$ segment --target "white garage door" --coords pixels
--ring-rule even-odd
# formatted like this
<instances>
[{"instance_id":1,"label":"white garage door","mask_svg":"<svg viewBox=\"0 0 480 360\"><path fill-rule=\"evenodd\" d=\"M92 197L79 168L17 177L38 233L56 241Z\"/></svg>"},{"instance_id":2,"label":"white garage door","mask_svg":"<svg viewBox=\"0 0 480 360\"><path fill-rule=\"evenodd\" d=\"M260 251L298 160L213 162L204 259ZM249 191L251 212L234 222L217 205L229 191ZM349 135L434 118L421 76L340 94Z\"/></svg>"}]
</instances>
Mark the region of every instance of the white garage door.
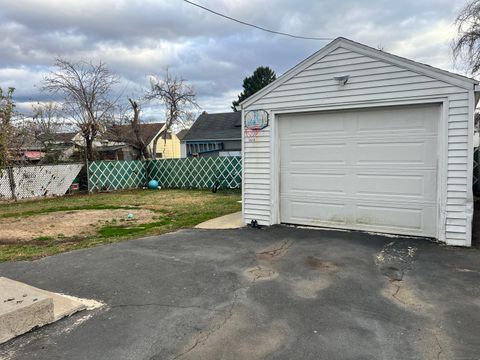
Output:
<instances>
[{"instance_id":1,"label":"white garage door","mask_svg":"<svg viewBox=\"0 0 480 360\"><path fill-rule=\"evenodd\" d=\"M279 117L280 155L280 216L283 223L300 224L436 237L437 128L440 114L440 105L394 107L347 111L284 115Z\"/></svg>"}]
</instances>

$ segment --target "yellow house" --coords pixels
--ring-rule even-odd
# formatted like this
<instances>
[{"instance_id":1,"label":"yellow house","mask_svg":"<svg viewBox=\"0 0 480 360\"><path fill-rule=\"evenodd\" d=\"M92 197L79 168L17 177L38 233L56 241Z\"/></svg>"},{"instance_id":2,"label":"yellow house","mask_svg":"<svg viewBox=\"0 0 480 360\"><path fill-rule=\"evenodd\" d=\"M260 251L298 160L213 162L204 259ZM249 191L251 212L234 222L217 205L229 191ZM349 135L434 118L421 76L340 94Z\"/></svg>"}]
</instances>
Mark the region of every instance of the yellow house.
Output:
<instances>
[{"instance_id":1,"label":"yellow house","mask_svg":"<svg viewBox=\"0 0 480 360\"><path fill-rule=\"evenodd\" d=\"M174 132L169 130L166 135L163 127L158 137L154 140L152 145L155 146L155 157L158 159L164 158L166 159L177 158L181 158L181 146L180 141Z\"/></svg>"},{"instance_id":2,"label":"yellow house","mask_svg":"<svg viewBox=\"0 0 480 360\"><path fill-rule=\"evenodd\" d=\"M141 123L139 128L142 139L145 143L151 159L160 159L181 158L181 146L180 141L173 131L169 130L166 132L166 127L165 123L156 122L154 123ZM132 129L131 125L116 125L111 127L104 136L105 140L109 140L108 144L103 144L99 142L98 147L105 145L117 145L126 144L133 145L133 147L127 155L116 156L117 159L125 160L138 158L139 154L139 149L135 145L137 142L137 138Z\"/></svg>"}]
</instances>

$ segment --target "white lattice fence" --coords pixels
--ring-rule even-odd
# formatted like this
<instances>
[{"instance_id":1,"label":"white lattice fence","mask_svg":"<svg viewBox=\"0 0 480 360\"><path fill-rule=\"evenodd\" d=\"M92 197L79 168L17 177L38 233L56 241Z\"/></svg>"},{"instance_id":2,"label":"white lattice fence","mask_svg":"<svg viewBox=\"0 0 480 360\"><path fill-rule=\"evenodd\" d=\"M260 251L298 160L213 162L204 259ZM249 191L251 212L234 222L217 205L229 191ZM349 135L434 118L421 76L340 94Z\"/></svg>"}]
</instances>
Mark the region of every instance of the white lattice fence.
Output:
<instances>
[{"instance_id":1,"label":"white lattice fence","mask_svg":"<svg viewBox=\"0 0 480 360\"><path fill-rule=\"evenodd\" d=\"M6 168L0 169L0 199L21 199L46 196L58 195L64 195L70 187L73 181L77 176L81 170L83 164L63 164L61 165L47 165L25 166Z\"/></svg>"}]
</instances>

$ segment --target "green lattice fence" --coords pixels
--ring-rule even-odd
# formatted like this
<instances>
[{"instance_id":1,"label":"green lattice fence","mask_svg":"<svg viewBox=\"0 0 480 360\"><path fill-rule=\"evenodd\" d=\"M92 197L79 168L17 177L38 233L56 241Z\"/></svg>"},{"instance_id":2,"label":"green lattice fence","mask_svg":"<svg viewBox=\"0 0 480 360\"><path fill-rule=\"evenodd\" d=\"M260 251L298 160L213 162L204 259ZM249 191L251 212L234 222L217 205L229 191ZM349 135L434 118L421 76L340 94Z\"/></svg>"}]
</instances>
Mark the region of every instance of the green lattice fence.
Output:
<instances>
[{"instance_id":1,"label":"green lattice fence","mask_svg":"<svg viewBox=\"0 0 480 360\"><path fill-rule=\"evenodd\" d=\"M211 188L217 180L223 188L237 188L241 187L241 178L242 166L241 157L205 157L203 158L192 158L174 159L154 160L149 163L149 177L158 181L161 186L167 188Z\"/></svg>"},{"instance_id":2,"label":"green lattice fence","mask_svg":"<svg viewBox=\"0 0 480 360\"><path fill-rule=\"evenodd\" d=\"M96 161L89 163L88 170L88 177L89 191L92 192L106 190L112 190L138 188L144 186L147 180L144 162L133 160L131 161Z\"/></svg>"},{"instance_id":3,"label":"green lattice fence","mask_svg":"<svg viewBox=\"0 0 480 360\"><path fill-rule=\"evenodd\" d=\"M241 188L242 157L209 157L207 158L196 158L168 159L145 161L98 161L90 163L88 169L90 191L113 190L144 187L149 179L156 179L162 188L211 188L217 180L222 188Z\"/></svg>"}]
</instances>

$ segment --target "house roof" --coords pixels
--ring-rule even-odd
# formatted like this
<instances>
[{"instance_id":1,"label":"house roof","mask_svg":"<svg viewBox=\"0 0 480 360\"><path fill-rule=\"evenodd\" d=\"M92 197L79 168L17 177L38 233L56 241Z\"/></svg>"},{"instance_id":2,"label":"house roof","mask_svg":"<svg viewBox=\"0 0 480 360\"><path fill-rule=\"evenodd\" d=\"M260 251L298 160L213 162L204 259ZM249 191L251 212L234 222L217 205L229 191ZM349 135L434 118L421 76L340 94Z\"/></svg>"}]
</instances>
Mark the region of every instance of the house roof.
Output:
<instances>
[{"instance_id":1,"label":"house roof","mask_svg":"<svg viewBox=\"0 0 480 360\"><path fill-rule=\"evenodd\" d=\"M52 135L52 137L54 140L54 141L62 143L69 143L73 142L74 137L77 135L77 132L67 132L63 133L56 133Z\"/></svg>"},{"instance_id":2,"label":"house roof","mask_svg":"<svg viewBox=\"0 0 480 360\"><path fill-rule=\"evenodd\" d=\"M183 129L179 131L176 135L179 140L182 140L189 130L190 129Z\"/></svg>"},{"instance_id":3,"label":"house roof","mask_svg":"<svg viewBox=\"0 0 480 360\"><path fill-rule=\"evenodd\" d=\"M464 76L421 63L380 50L368 46L342 37L338 37L321 49L306 59L289 70L265 87L240 103L239 107L245 107L259 99L272 91L331 52L341 47L364 54L381 60L410 70L419 74L425 75L466 89L472 89L480 82L475 79Z\"/></svg>"},{"instance_id":4,"label":"house roof","mask_svg":"<svg viewBox=\"0 0 480 360\"><path fill-rule=\"evenodd\" d=\"M183 140L218 140L237 139L241 139L241 112L233 112L209 114L204 111L197 119L183 138Z\"/></svg>"},{"instance_id":5,"label":"house roof","mask_svg":"<svg viewBox=\"0 0 480 360\"><path fill-rule=\"evenodd\" d=\"M74 138L77 134L77 132L61 132L57 133L45 134L39 136L39 141L42 142L51 142L59 144L73 144L74 142Z\"/></svg>"},{"instance_id":6,"label":"house roof","mask_svg":"<svg viewBox=\"0 0 480 360\"><path fill-rule=\"evenodd\" d=\"M119 142L134 143L138 142L130 124L122 125L114 124L109 127L103 137L107 140ZM144 141L147 145L151 143L163 128L166 123L140 123L140 133Z\"/></svg>"},{"instance_id":7,"label":"house roof","mask_svg":"<svg viewBox=\"0 0 480 360\"><path fill-rule=\"evenodd\" d=\"M110 145L100 146L96 147L96 151L101 152L107 152L120 150L122 149L131 147L131 145L125 144L121 145Z\"/></svg>"}]
</instances>

